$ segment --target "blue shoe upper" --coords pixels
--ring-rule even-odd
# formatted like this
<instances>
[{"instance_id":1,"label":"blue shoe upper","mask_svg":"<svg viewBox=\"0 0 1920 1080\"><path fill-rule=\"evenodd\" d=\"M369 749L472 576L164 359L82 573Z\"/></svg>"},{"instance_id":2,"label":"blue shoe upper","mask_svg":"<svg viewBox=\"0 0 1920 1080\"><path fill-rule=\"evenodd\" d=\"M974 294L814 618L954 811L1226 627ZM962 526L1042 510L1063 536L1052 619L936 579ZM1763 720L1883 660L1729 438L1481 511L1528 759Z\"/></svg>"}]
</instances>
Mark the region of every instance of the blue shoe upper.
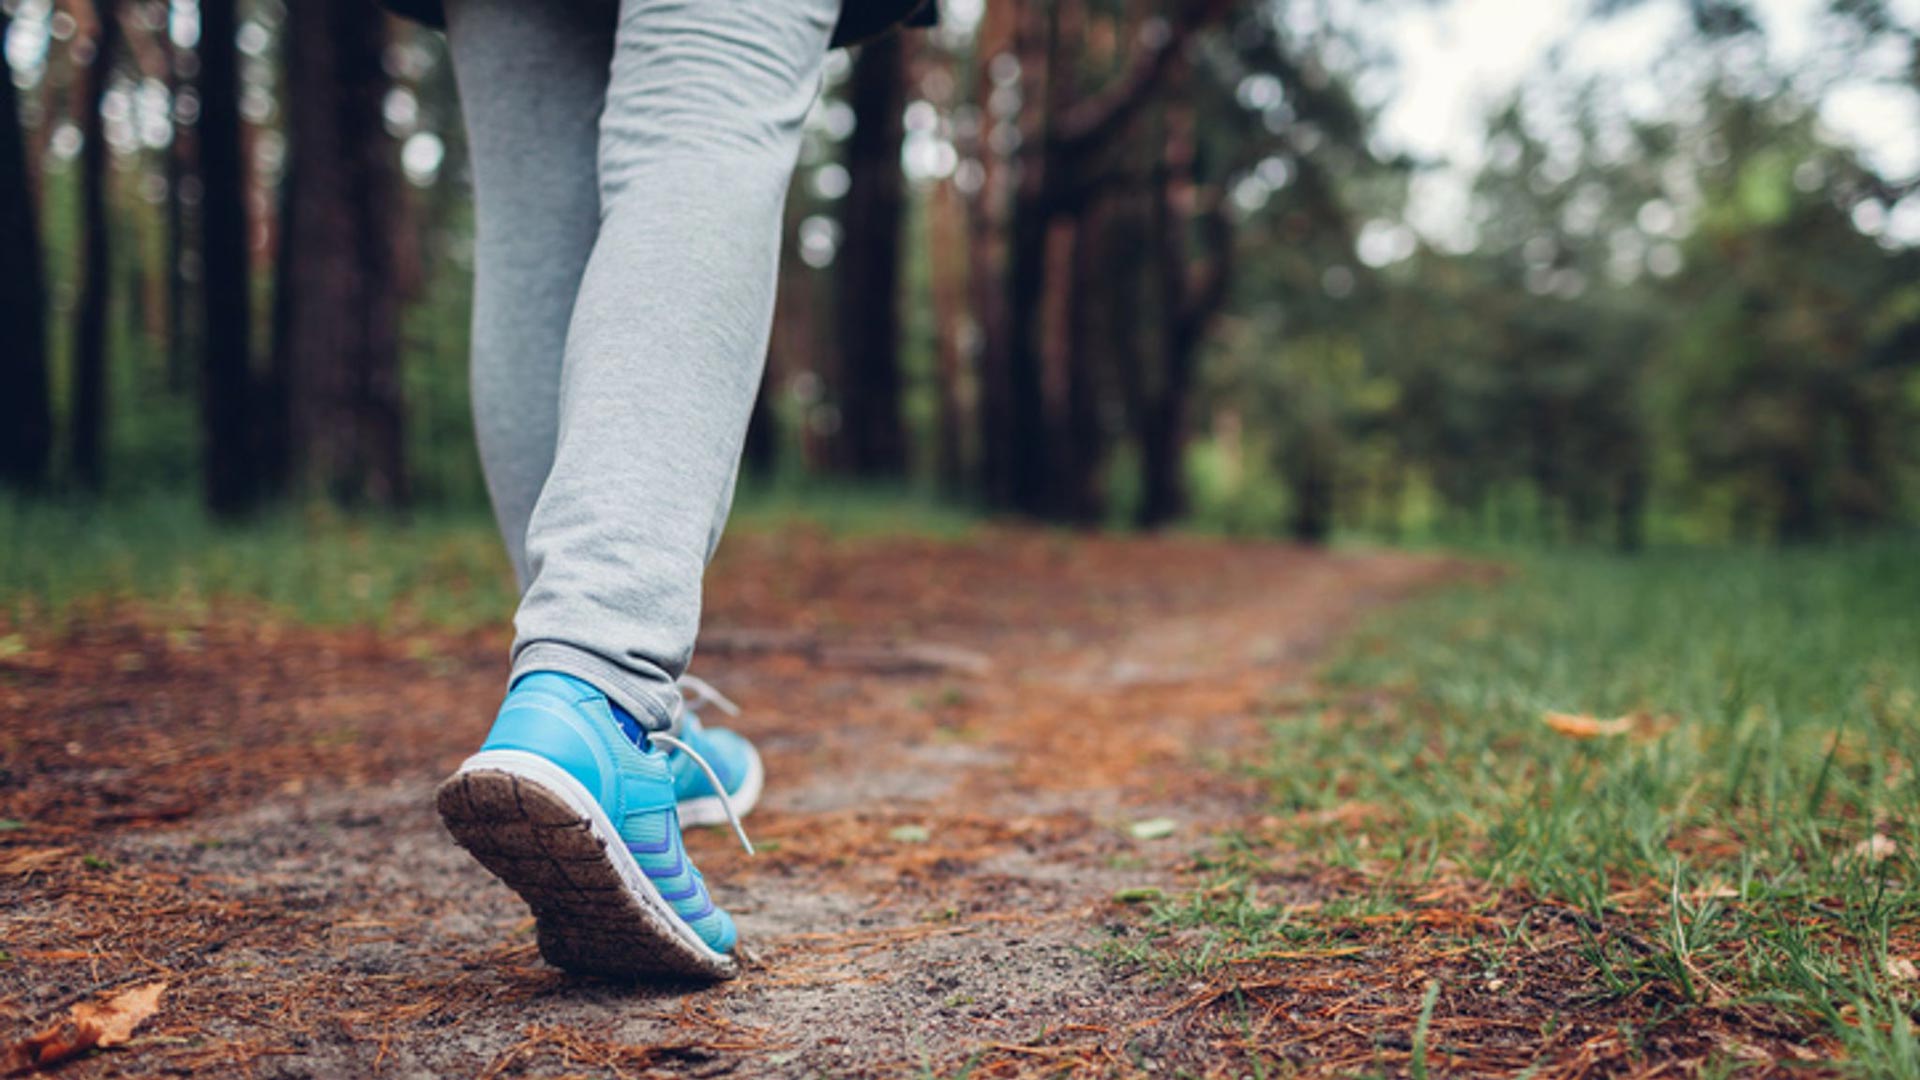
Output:
<instances>
[{"instance_id":1,"label":"blue shoe upper","mask_svg":"<svg viewBox=\"0 0 1920 1080\"><path fill-rule=\"evenodd\" d=\"M684 849L676 807L678 779L669 757L685 757L649 747L637 722L590 684L569 675L537 671L514 681L482 750L509 749L535 753L562 767L596 798L639 866L678 915L716 952L727 953L737 941L732 917L714 905L701 876Z\"/></svg>"},{"instance_id":2,"label":"blue shoe upper","mask_svg":"<svg viewBox=\"0 0 1920 1080\"><path fill-rule=\"evenodd\" d=\"M706 727L692 710L684 714L679 737L701 755L714 770L730 796L738 793L749 772L750 745L744 737L729 729ZM673 775L677 798L684 800L716 794L712 784L703 770L686 754L675 752L669 755L668 763Z\"/></svg>"}]
</instances>

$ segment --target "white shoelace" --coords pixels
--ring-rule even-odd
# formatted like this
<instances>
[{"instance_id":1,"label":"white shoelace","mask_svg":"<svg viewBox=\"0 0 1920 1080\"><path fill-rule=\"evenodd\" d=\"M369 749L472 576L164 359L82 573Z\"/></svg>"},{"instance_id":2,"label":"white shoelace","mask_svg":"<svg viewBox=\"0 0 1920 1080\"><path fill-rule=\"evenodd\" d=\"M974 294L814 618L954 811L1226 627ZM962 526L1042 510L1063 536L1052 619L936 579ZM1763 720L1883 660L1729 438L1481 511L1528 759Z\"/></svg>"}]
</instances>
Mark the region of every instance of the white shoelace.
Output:
<instances>
[{"instance_id":1,"label":"white shoelace","mask_svg":"<svg viewBox=\"0 0 1920 1080\"><path fill-rule=\"evenodd\" d=\"M684 694L690 697L689 703L695 707L710 703L731 718L738 718L741 714L741 708L706 681L690 674L683 674L678 682Z\"/></svg>"},{"instance_id":2,"label":"white shoelace","mask_svg":"<svg viewBox=\"0 0 1920 1080\"><path fill-rule=\"evenodd\" d=\"M689 744L672 734L665 732L648 732L647 737L686 754L706 775L722 807L723 811L747 854L752 855L756 853L726 790L716 771L704 757ZM694 676L682 674L680 685L683 692L692 691L691 705L697 706L710 702L730 717L738 717L741 711L737 705L704 680Z\"/></svg>"},{"instance_id":3,"label":"white shoelace","mask_svg":"<svg viewBox=\"0 0 1920 1080\"><path fill-rule=\"evenodd\" d=\"M690 744L663 732L647 732L648 741L659 742L684 753L703 770L711 784L727 818L748 855L756 854L726 791L713 767Z\"/></svg>"}]
</instances>

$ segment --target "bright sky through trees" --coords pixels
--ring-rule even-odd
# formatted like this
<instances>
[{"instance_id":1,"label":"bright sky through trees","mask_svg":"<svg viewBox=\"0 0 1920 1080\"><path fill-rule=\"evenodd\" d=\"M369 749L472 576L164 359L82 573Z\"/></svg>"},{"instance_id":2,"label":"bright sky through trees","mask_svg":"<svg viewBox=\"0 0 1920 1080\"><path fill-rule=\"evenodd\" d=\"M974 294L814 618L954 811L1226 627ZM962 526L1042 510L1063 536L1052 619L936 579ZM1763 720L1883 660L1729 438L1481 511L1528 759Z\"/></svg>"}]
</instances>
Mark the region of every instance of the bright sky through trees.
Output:
<instances>
[{"instance_id":1,"label":"bright sky through trees","mask_svg":"<svg viewBox=\"0 0 1920 1080\"><path fill-rule=\"evenodd\" d=\"M1376 4L1350 12L1396 59L1398 71L1379 91L1384 97L1379 134L1389 145L1444 164L1417 183L1409 217L1422 231L1439 242L1467 243L1459 232L1472 174L1487 157L1486 117L1518 89L1524 92L1526 114L1542 139L1580 85L1594 79L1616 95L1625 114L1649 120L1698 101L1685 81L1706 76L1699 46L1675 49L1692 30L1684 5L1666 0L1647 0L1609 18L1592 17L1593 0L1450 0L1432 5L1404 5L1386 16ZM1890 49L1860 54L1827 10L1827 0L1752 0L1751 8L1763 26L1762 54L1751 45L1731 46L1728 65L1755 78L1784 74L1798 93L1819 102L1819 116L1837 137L1859 148L1865 162L1892 180L1920 174L1920 99L1903 67L1910 59ZM1885 237L1920 244L1920 200L1910 197L1885 219ZM1920 22L1920 0L1896 0L1888 6L1909 26Z\"/></svg>"}]
</instances>

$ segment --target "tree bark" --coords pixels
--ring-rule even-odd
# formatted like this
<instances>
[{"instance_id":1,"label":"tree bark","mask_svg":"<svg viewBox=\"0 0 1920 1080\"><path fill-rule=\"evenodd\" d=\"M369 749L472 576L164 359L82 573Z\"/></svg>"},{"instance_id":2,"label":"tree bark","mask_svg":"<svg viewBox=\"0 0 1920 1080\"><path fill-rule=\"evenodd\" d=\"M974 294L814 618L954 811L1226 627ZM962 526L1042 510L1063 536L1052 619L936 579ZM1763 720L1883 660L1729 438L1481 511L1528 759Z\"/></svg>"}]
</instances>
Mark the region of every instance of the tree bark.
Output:
<instances>
[{"instance_id":1,"label":"tree bark","mask_svg":"<svg viewBox=\"0 0 1920 1080\"><path fill-rule=\"evenodd\" d=\"M258 496L256 457L250 430L252 414L251 328L246 169L242 148L236 37L235 0L201 0L200 74L201 108L198 143L203 192L199 215L202 264L200 288L202 358L200 375L206 500L215 514L230 516L249 510Z\"/></svg>"},{"instance_id":2,"label":"tree bark","mask_svg":"<svg viewBox=\"0 0 1920 1080\"><path fill-rule=\"evenodd\" d=\"M961 204L951 184L941 183L933 191L928 212L929 290L935 325L935 369L937 404L935 447L935 471L940 490L956 495L966 488L967 460L965 440L967 428L963 330L967 283L965 275L966 228Z\"/></svg>"},{"instance_id":3,"label":"tree bark","mask_svg":"<svg viewBox=\"0 0 1920 1080\"><path fill-rule=\"evenodd\" d=\"M1006 392L1008 403L1007 466L1010 470L1007 489L1010 508L1035 517L1046 517L1050 490L1047 427L1041 359L1036 339L1041 305L1046 291L1046 239L1051 213L1040 197L1031 195L1017 200L1013 215L1006 303Z\"/></svg>"},{"instance_id":4,"label":"tree bark","mask_svg":"<svg viewBox=\"0 0 1920 1080\"><path fill-rule=\"evenodd\" d=\"M1051 509L1056 517L1087 526L1099 522L1104 511L1099 472L1104 458L1105 440L1100 421L1100 352L1093 339L1092 313L1106 268L1099 263L1105 224L1104 205L1096 199L1070 220L1055 225L1055 242L1063 249L1054 253L1054 302L1048 318L1056 323L1048 332L1050 377L1058 381L1052 396L1055 460Z\"/></svg>"},{"instance_id":5,"label":"tree bark","mask_svg":"<svg viewBox=\"0 0 1920 1080\"><path fill-rule=\"evenodd\" d=\"M1321 544L1330 536L1334 520L1335 488L1333 462L1324 445L1324 436L1310 431L1304 434L1291 457L1289 483L1293 499L1291 530L1293 538L1303 543Z\"/></svg>"},{"instance_id":6,"label":"tree bark","mask_svg":"<svg viewBox=\"0 0 1920 1080\"><path fill-rule=\"evenodd\" d=\"M183 270L188 246L186 208L180 192L190 173L188 139L193 125L183 122L178 112L178 102L190 82L182 73L182 60L179 48L173 43L169 25L174 0L165 0L158 38L165 66L172 137L163 150L166 186L166 324L168 337L167 362L169 385L177 391L188 386L194 337L188 325L190 287Z\"/></svg>"},{"instance_id":7,"label":"tree bark","mask_svg":"<svg viewBox=\"0 0 1920 1080\"><path fill-rule=\"evenodd\" d=\"M906 442L901 412L899 284L904 185L900 161L906 93L906 58L902 35L889 35L861 46L849 80L849 99L857 120L845 154L850 184L845 198L838 295L843 380L837 391L842 413L843 458L848 471L861 477L899 477L906 472Z\"/></svg>"},{"instance_id":8,"label":"tree bark","mask_svg":"<svg viewBox=\"0 0 1920 1080\"><path fill-rule=\"evenodd\" d=\"M1160 181L1156 169L1154 182L1107 198L1104 257L1102 346L1112 362L1118 397L1124 407L1126 425L1139 457L1142 486L1133 513L1134 524L1151 529L1175 516L1159 508L1163 499L1154 474L1162 448L1152 438L1153 403L1157 401L1157 363L1149 363L1149 352L1158 360L1159 334L1165 325L1147 299L1159 268Z\"/></svg>"},{"instance_id":9,"label":"tree bark","mask_svg":"<svg viewBox=\"0 0 1920 1080\"><path fill-rule=\"evenodd\" d=\"M98 491L104 484L106 427L108 308L111 290L110 234L106 208L106 189L109 156L101 110L120 47L120 33L115 0L95 0L93 52L85 71L80 104L83 141L80 165L80 245L83 253L80 289L75 314L75 349L73 357L70 447L74 476L85 489Z\"/></svg>"},{"instance_id":10,"label":"tree bark","mask_svg":"<svg viewBox=\"0 0 1920 1080\"><path fill-rule=\"evenodd\" d=\"M981 170L979 187L971 194L966 221L968 292L978 331L973 367L977 397L978 487L984 503L1001 508L1011 503L1011 402L1008 392L1005 297L1006 227L1010 198L1007 153L996 133L1015 130L1016 118L999 110L992 61L1015 46L1026 0L1006 0L987 5L977 34L974 98L979 118L970 149Z\"/></svg>"},{"instance_id":11,"label":"tree bark","mask_svg":"<svg viewBox=\"0 0 1920 1080\"><path fill-rule=\"evenodd\" d=\"M779 454L777 422L771 398L778 379L778 350L770 348L752 407L743 444L742 467L747 476L760 480L773 478L777 468Z\"/></svg>"},{"instance_id":12,"label":"tree bark","mask_svg":"<svg viewBox=\"0 0 1920 1080\"><path fill-rule=\"evenodd\" d=\"M1023 133L1013 187L1007 272L1005 282L1003 339L993 344L1001 352L1008 409L1006 507L1034 517L1048 517L1052 469L1039 332L1047 288L1047 237L1060 200L1058 173L1063 166L1051 141L1052 112L1062 104L1063 81L1055 69L1062 63L1059 44L1059 11L1053 2L1036 2L1025 5L1018 32L1023 111L1033 113Z\"/></svg>"},{"instance_id":13,"label":"tree bark","mask_svg":"<svg viewBox=\"0 0 1920 1080\"><path fill-rule=\"evenodd\" d=\"M0 58L0 483L20 489L37 488L46 481L52 444L47 345L47 294L37 210L15 86L8 65ZM10 20L5 8L0 6L0 43L7 39Z\"/></svg>"},{"instance_id":14,"label":"tree bark","mask_svg":"<svg viewBox=\"0 0 1920 1080\"><path fill-rule=\"evenodd\" d=\"M400 197L395 147L383 127L385 18L374 0L293 0L288 5L286 65L288 92L289 178L300 194L289 201L281 238L286 308L275 346L276 377L286 380L295 488L321 492L341 503L401 506L408 501L399 341L401 282L394 244Z\"/></svg>"},{"instance_id":15,"label":"tree bark","mask_svg":"<svg viewBox=\"0 0 1920 1080\"><path fill-rule=\"evenodd\" d=\"M146 340L138 353L149 362L157 358L171 389L183 386L175 327L177 323L177 237L172 233L174 193L178 181L173 139L156 153L167 188L160 229L134 228L142 249L139 260L126 260L130 295L138 301L128 306L129 327ZM177 89L173 63L173 48L168 31L169 0L131 0L121 11L126 51L141 78L165 86L170 108Z\"/></svg>"},{"instance_id":16,"label":"tree bark","mask_svg":"<svg viewBox=\"0 0 1920 1080\"><path fill-rule=\"evenodd\" d=\"M1186 509L1184 463L1191 392L1208 323L1225 300L1233 264L1232 228L1224 208L1224 183L1197 184L1195 115L1186 93L1186 65L1177 63L1164 75L1175 84L1164 113L1165 141L1161 164L1156 173L1153 214L1162 296L1161 361L1157 388L1139 411L1143 496L1137 524L1151 529L1178 518ZM1191 255L1191 234L1197 226L1212 250L1202 259Z\"/></svg>"}]
</instances>

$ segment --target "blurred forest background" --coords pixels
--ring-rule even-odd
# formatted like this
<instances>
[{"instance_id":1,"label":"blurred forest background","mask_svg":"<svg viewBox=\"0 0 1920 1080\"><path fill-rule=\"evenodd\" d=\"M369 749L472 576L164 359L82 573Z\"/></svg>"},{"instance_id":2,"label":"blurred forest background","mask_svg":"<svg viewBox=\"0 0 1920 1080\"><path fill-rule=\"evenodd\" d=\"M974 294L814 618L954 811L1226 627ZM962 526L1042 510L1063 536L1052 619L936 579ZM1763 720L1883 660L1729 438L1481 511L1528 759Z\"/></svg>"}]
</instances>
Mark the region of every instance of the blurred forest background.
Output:
<instances>
[{"instance_id":1,"label":"blurred forest background","mask_svg":"<svg viewBox=\"0 0 1920 1080\"><path fill-rule=\"evenodd\" d=\"M745 467L766 486L845 477L1047 521L1145 528L1171 523L1316 541L1334 534L1620 545L1794 541L1911 526L1920 515L1920 172L1895 169L1823 120L1834 87L1873 82L1881 107L1920 112L1920 15L1884 0L1823 0L1807 17L1820 63L1777 61L1768 21L1738 0L1596 0L1508 99L1488 110L1478 160L1435 226L1434 163L1379 133L1403 63L1384 31L1447 0L947 0L940 30L892 37L836 57L794 182L780 304ZM359 0L5 0L3 29L11 78L0 82L0 471L30 501L173 491L227 517L286 504L384 508L484 506L465 388L472 222L458 106L442 39ZM1588 32L1669 7L1685 26L1627 87L1558 63Z\"/></svg>"}]
</instances>

